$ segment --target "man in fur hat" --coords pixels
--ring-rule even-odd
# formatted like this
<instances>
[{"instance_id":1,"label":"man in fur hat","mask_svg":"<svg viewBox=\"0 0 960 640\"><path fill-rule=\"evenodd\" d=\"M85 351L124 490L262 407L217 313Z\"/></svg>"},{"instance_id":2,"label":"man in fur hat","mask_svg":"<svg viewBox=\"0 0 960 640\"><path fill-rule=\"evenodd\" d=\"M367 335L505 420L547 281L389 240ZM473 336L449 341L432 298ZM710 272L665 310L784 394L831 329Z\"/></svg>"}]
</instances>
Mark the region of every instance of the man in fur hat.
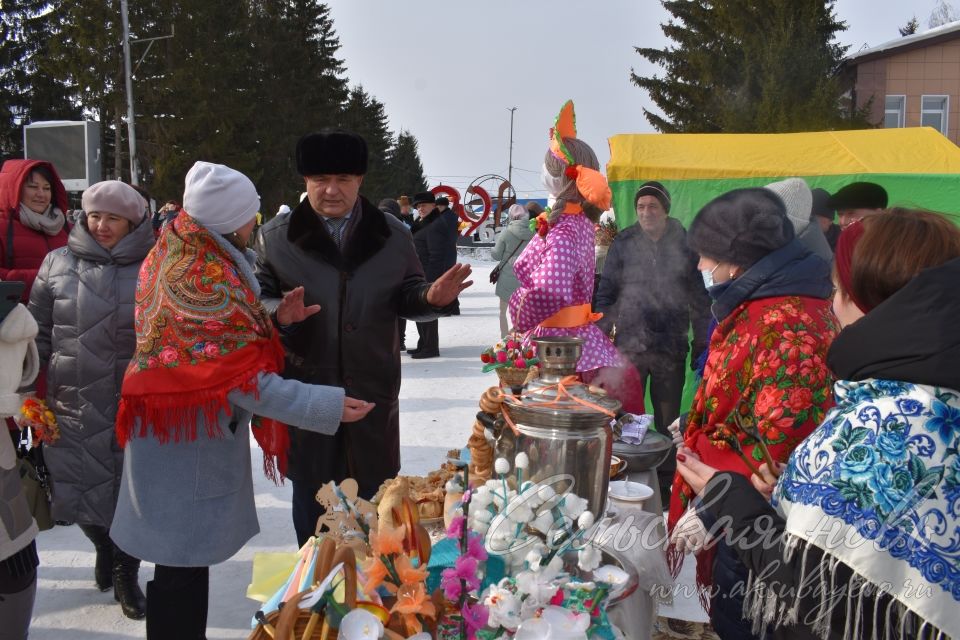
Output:
<instances>
[{"instance_id":1,"label":"man in fur hat","mask_svg":"<svg viewBox=\"0 0 960 640\"><path fill-rule=\"evenodd\" d=\"M374 402L376 407L362 420L330 437L290 427L289 476L293 485L293 520L300 545L313 533L322 510L314 497L321 484L351 477L358 481L361 497L371 498L385 479L396 476L400 468L399 415L400 363L398 317L424 322L449 313L448 307L462 290L469 286L470 266L456 264L431 283L426 281L408 229L398 218L385 214L359 194L367 168L367 145L363 138L351 132L331 129L305 135L296 144L297 169L305 181L307 196L289 215L273 219L262 228L257 240L257 267L263 301L283 329L287 357L284 376L309 383L342 386L349 395ZM290 306L278 309L283 293L303 286L303 305L289 313Z\"/></svg>"}]
</instances>

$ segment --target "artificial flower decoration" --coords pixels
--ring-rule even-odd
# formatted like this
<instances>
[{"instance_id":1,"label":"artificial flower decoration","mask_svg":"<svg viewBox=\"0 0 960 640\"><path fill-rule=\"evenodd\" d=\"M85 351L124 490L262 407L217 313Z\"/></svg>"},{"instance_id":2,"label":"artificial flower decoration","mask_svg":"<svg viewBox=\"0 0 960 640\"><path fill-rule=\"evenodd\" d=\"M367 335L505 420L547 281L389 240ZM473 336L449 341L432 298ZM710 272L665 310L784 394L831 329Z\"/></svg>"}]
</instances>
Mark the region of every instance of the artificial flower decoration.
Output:
<instances>
[{"instance_id":1,"label":"artificial flower decoration","mask_svg":"<svg viewBox=\"0 0 960 640\"><path fill-rule=\"evenodd\" d=\"M415 584L405 584L399 587L396 597L396 602L391 609L391 614L399 614L406 627L408 633L420 633L424 627L419 617L434 619L436 615L436 607L426 592L423 582Z\"/></svg>"},{"instance_id":2,"label":"artificial flower decoration","mask_svg":"<svg viewBox=\"0 0 960 640\"><path fill-rule=\"evenodd\" d=\"M44 400L33 397L28 397L23 402L17 422L21 429L28 428L33 429L33 435L37 440L46 444L51 444L60 439L60 432L55 415Z\"/></svg>"},{"instance_id":3,"label":"artificial flower decoration","mask_svg":"<svg viewBox=\"0 0 960 640\"><path fill-rule=\"evenodd\" d=\"M522 337L518 335L508 335L491 347L489 347L482 352L480 358L484 365L482 369L484 373L502 368L510 368L525 369L536 365L540 362L536 355L536 351L533 345L524 347L522 343Z\"/></svg>"},{"instance_id":4,"label":"artificial flower decoration","mask_svg":"<svg viewBox=\"0 0 960 640\"><path fill-rule=\"evenodd\" d=\"M372 613L363 609L357 608L346 614L341 621L338 636L343 640L377 640L383 635L384 631L383 623Z\"/></svg>"}]
</instances>

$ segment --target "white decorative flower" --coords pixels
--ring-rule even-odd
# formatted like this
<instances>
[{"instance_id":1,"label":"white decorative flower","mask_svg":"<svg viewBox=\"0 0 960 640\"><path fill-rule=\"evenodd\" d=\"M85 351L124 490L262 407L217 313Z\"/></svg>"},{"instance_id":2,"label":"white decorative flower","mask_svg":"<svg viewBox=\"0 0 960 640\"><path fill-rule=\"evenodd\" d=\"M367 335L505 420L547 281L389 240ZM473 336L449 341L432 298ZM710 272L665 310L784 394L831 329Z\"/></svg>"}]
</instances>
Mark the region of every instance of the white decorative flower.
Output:
<instances>
[{"instance_id":1,"label":"white decorative flower","mask_svg":"<svg viewBox=\"0 0 960 640\"><path fill-rule=\"evenodd\" d=\"M493 514L487 509L482 509L475 512L471 509L471 515L475 522L483 522L489 524L493 518Z\"/></svg>"},{"instance_id":2,"label":"white decorative flower","mask_svg":"<svg viewBox=\"0 0 960 640\"><path fill-rule=\"evenodd\" d=\"M520 600L511 591L496 585L492 585L486 590L483 602L489 613L488 624L492 629L500 626L511 631L516 630L520 623Z\"/></svg>"},{"instance_id":3,"label":"white decorative flower","mask_svg":"<svg viewBox=\"0 0 960 640\"><path fill-rule=\"evenodd\" d=\"M572 493L566 494L561 502L560 507L563 514L572 520L576 520L587 508L587 500L580 497Z\"/></svg>"},{"instance_id":4,"label":"white decorative flower","mask_svg":"<svg viewBox=\"0 0 960 640\"><path fill-rule=\"evenodd\" d=\"M510 473L510 466L508 461L504 458L497 458L495 462L495 471L498 475L502 475Z\"/></svg>"},{"instance_id":5,"label":"white decorative flower","mask_svg":"<svg viewBox=\"0 0 960 640\"><path fill-rule=\"evenodd\" d=\"M522 452L515 455L515 467L518 469L527 469L529 466L529 458L527 454Z\"/></svg>"},{"instance_id":6,"label":"white decorative flower","mask_svg":"<svg viewBox=\"0 0 960 640\"><path fill-rule=\"evenodd\" d=\"M542 533L547 534L553 528L555 520L553 515L550 510L544 510L537 514L532 524L533 528L534 528Z\"/></svg>"},{"instance_id":7,"label":"white decorative flower","mask_svg":"<svg viewBox=\"0 0 960 640\"><path fill-rule=\"evenodd\" d=\"M592 544L586 544L578 553L578 567L582 570L587 572L592 571L600 566L602 559L602 553Z\"/></svg>"},{"instance_id":8,"label":"white decorative flower","mask_svg":"<svg viewBox=\"0 0 960 640\"><path fill-rule=\"evenodd\" d=\"M543 558L544 547L542 545L538 545L527 553L524 559L531 570L535 571L539 569Z\"/></svg>"},{"instance_id":9,"label":"white decorative flower","mask_svg":"<svg viewBox=\"0 0 960 640\"><path fill-rule=\"evenodd\" d=\"M380 638L384 632L384 626L377 617L372 613L363 609L353 609L345 615L341 621L339 631L339 637L345 640L376 640Z\"/></svg>"},{"instance_id":10,"label":"white decorative flower","mask_svg":"<svg viewBox=\"0 0 960 640\"><path fill-rule=\"evenodd\" d=\"M486 522L478 521L473 521L470 526L470 530L480 535L485 535L489 529L490 524Z\"/></svg>"},{"instance_id":11,"label":"white decorative flower","mask_svg":"<svg viewBox=\"0 0 960 640\"><path fill-rule=\"evenodd\" d=\"M555 490L549 485L541 485L538 491L539 498L545 503L552 499L556 494Z\"/></svg>"},{"instance_id":12,"label":"white decorative flower","mask_svg":"<svg viewBox=\"0 0 960 640\"><path fill-rule=\"evenodd\" d=\"M576 638L586 638L585 632L590 628L590 614L586 612L574 612L555 605L551 605L544 608L542 618L547 621L556 637L570 638L572 640Z\"/></svg>"},{"instance_id":13,"label":"white decorative flower","mask_svg":"<svg viewBox=\"0 0 960 640\"><path fill-rule=\"evenodd\" d=\"M589 511L585 511L578 517L577 524L579 529L587 529L591 527L594 523L595 519L593 514Z\"/></svg>"}]
</instances>

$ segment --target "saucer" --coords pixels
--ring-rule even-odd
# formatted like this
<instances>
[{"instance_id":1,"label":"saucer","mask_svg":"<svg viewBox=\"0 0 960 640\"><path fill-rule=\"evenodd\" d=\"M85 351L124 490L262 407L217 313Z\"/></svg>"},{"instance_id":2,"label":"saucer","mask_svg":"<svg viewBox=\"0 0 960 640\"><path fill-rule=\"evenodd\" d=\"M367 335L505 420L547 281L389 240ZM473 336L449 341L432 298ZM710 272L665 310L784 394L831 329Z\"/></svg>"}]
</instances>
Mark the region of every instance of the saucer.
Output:
<instances>
[{"instance_id":1,"label":"saucer","mask_svg":"<svg viewBox=\"0 0 960 640\"><path fill-rule=\"evenodd\" d=\"M614 499L623 501L634 502L641 502L648 499L653 496L653 489L645 484L626 480L610 482L609 488L609 496Z\"/></svg>"}]
</instances>

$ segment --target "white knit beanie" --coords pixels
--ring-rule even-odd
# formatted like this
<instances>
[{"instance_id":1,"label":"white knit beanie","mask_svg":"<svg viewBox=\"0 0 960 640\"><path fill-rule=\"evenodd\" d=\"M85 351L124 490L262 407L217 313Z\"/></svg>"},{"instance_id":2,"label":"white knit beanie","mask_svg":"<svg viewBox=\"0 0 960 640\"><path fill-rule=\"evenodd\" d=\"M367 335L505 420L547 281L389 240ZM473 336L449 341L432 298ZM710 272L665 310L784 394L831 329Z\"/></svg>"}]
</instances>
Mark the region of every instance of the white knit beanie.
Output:
<instances>
[{"instance_id":1,"label":"white knit beanie","mask_svg":"<svg viewBox=\"0 0 960 640\"><path fill-rule=\"evenodd\" d=\"M252 220L258 211L260 200L254 185L245 175L226 166L202 161L197 161L188 172L185 179L185 189L183 197L183 209L193 218L212 231L222 234L232 233Z\"/></svg>"},{"instance_id":2,"label":"white knit beanie","mask_svg":"<svg viewBox=\"0 0 960 640\"><path fill-rule=\"evenodd\" d=\"M779 196L785 205L787 215L793 226L796 234L803 232L810 223L813 203L813 198L811 190L805 181L800 178L790 178L785 180L766 185L765 188Z\"/></svg>"}]
</instances>

